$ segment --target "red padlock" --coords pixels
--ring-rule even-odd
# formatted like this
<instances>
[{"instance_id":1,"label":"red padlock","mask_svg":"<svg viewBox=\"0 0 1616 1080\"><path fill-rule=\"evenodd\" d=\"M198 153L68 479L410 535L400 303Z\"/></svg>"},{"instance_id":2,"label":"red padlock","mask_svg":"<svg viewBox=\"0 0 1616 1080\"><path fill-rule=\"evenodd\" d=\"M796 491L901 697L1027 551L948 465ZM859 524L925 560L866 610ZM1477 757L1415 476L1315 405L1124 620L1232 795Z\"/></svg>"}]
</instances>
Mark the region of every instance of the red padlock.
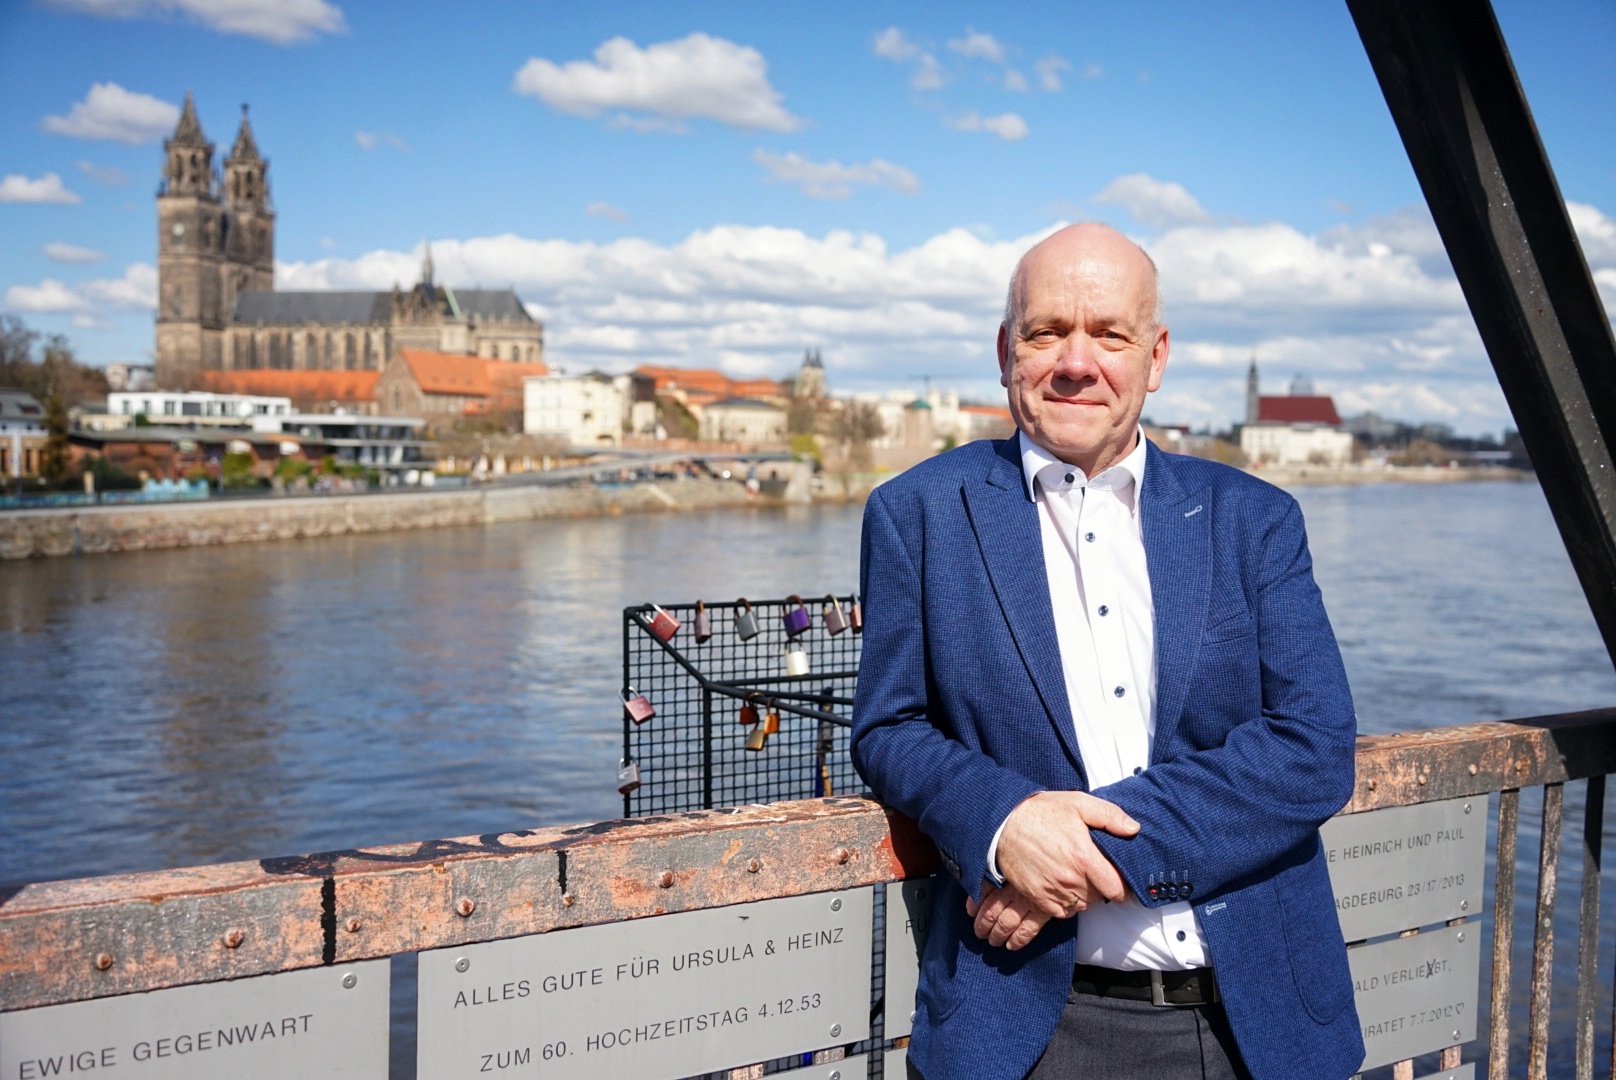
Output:
<instances>
[{"instance_id":1,"label":"red padlock","mask_svg":"<svg viewBox=\"0 0 1616 1080\"><path fill-rule=\"evenodd\" d=\"M738 723L744 726L749 726L757 724L759 719L758 712L752 700L749 696L744 700L738 716Z\"/></svg>"},{"instance_id":2,"label":"red padlock","mask_svg":"<svg viewBox=\"0 0 1616 1080\"><path fill-rule=\"evenodd\" d=\"M655 709L646 697L630 687L623 692L624 713L626 717L637 725L642 724L656 715Z\"/></svg>"},{"instance_id":3,"label":"red padlock","mask_svg":"<svg viewBox=\"0 0 1616 1080\"><path fill-rule=\"evenodd\" d=\"M649 624L650 632L659 639L665 642L670 640L677 632L681 626L680 622L660 607L652 604L655 614Z\"/></svg>"}]
</instances>

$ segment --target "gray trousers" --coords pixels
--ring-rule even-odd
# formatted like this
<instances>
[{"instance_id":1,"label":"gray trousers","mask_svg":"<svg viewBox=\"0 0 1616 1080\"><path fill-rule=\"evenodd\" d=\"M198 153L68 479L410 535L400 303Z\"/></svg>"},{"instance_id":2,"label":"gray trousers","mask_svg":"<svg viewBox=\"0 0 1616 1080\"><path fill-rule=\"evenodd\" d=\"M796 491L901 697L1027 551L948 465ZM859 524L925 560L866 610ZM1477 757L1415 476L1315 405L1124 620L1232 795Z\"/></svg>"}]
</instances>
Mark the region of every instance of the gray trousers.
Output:
<instances>
[{"instance_id":1,"label":"gray trousers","mask_svg":"<svg viewBox=\"0 0 1616 1080\"><path fill-rule=\"evenodd\" d=\"M1147 1002L1101 997L1071 991L1054 1035L1026 1080L1252 1080L1239 1056L1221 1004L1183 1008L1162 1008ZM908 1066L909 1080L923 1080L912 1063Z\"/></svg>"}]
</instances>

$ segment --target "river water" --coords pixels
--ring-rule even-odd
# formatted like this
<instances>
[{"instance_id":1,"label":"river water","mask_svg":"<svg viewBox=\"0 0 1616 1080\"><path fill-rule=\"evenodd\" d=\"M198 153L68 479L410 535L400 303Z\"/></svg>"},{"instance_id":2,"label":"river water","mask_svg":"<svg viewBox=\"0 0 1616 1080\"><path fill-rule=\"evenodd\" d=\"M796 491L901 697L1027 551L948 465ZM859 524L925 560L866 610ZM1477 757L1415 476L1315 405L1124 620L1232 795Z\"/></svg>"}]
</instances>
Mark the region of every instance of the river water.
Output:
<instances>
[{"instance_id":1,"label":"river water","mask_svg":"<svg viewBox=\"0 0 1616 1080\"><path fill-rule=\"evenodd\" d=\"M640 602L846 592L856 585L860 509L853 505L599 518L0 563L0 883L140 870L610 818L622 812L613 777L621 737L617 702L622 607ZM1525 483L1303 487L1295 492L1307 516L1316 569L1346 660L1364 733L1564 712L1616 703L1616 679L1537 485ZM1523 798L1520 890L1529 897L1536 881L1535 802ZM1575 940L1575 860L1564 868L1560 954L1568 965ZM1568 793L1567 858L1580 838L1580 784ZM1607 916L1601 965L1608 1016L1615 920ZM1568 1020L1574 972L1561 970L1555 1012Z\"/></svg>"}]
</instances>

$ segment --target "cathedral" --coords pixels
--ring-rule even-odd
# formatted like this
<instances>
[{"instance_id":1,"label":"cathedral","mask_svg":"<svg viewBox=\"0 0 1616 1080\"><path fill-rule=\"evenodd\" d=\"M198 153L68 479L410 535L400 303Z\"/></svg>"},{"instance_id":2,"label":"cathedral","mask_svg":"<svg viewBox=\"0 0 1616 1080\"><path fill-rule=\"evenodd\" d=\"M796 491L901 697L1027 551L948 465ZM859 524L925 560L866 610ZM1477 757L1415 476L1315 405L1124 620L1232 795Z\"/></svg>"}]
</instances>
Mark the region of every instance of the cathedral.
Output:
<instances>
[{"instance_id":1,"label":"cathedral","mask_svg":"<svg viewBox=\"0 0 1616 1080\"><path fill-rule=\"evenodd\" d=\"M240 128L220 176L213 165L214 144L205 137L189 92L175 134L164 143L166 162L158 198L158 309L156 319L156 377L164 389L198 389L207 371L380 371L403 347L536 364L543 359L543 324L530 316L513 290L458 289L435 283L429 249L418 282L406 291L395 284L390 292L307 291L278 293L274 288L274 214L268 185L268 163L258 151L244 106Z\"/></svg>"}]
</instances>

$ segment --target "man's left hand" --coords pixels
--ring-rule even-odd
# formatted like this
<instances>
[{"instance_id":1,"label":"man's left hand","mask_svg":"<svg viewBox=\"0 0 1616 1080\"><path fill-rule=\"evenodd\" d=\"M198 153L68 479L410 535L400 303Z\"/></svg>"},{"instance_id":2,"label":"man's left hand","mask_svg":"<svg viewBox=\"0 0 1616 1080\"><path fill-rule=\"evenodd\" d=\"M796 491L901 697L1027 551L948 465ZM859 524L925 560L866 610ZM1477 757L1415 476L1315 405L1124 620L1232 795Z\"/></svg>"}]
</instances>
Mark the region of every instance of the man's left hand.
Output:
<instances>
[{"instance_id":1,"label":"man's left hand","mask_svg":"<svg viewBox=\"0 0 1616 1080\"><path fill-rule=\"evenodd\" d=\"M995 946L1002 946L1012 951L1022 949L1034 939L1050 918L1012 884L994 887L990 882L984 881L980 905L967 896L966 903L967 912L975 918L974 928L977 936Z\"/></svg>"}]
</instances>

